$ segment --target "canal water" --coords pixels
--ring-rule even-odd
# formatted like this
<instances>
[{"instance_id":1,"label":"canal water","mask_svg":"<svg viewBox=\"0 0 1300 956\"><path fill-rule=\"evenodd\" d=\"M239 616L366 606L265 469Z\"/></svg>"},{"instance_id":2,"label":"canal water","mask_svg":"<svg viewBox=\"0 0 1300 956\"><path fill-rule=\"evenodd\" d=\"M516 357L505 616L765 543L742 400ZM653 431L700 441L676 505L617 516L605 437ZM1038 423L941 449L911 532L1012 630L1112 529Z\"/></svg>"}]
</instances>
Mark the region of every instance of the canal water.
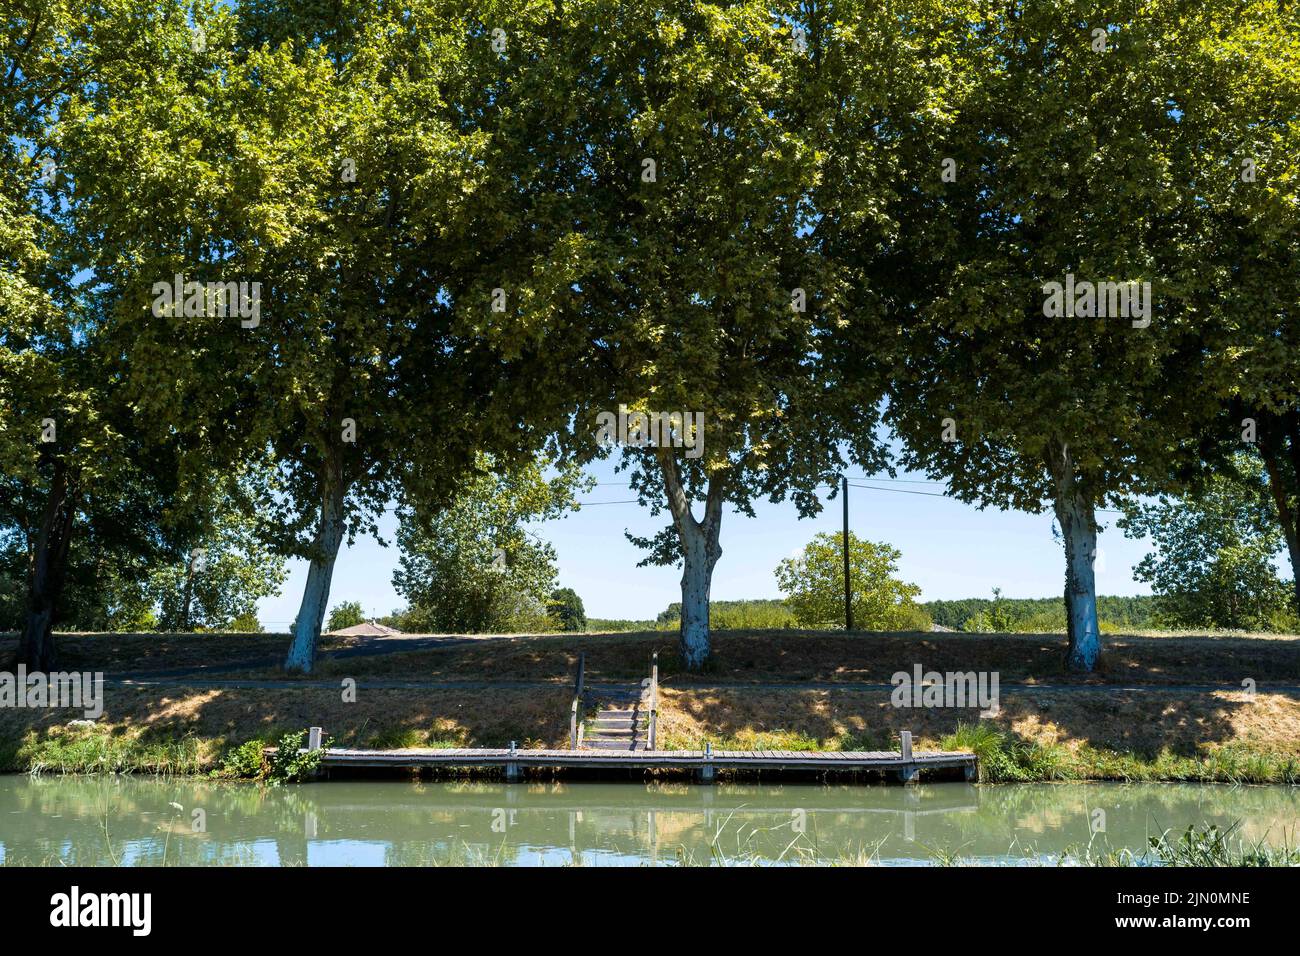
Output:
<instances>
[{"instance_id":1,"label":"canal water","mask_svg":"<svg viewBox=\"0 0 1300 956\"><path fill-rule=\"evenodd\" d=\"M1294 846L1300 843L1300 788L1167 784L1063 784L992 786L952 783L913 786L624 783L577 782L508 784L478 781L336 781L277 788L185 778L0 776L0 863L8 865L213 865L308 866L752 864L932 864L942 862L997 864L1052 863L1084 849L1143 851L1151 835L1211 824L1237 827L1242 839Z\"/></svg>"}]
</instances>

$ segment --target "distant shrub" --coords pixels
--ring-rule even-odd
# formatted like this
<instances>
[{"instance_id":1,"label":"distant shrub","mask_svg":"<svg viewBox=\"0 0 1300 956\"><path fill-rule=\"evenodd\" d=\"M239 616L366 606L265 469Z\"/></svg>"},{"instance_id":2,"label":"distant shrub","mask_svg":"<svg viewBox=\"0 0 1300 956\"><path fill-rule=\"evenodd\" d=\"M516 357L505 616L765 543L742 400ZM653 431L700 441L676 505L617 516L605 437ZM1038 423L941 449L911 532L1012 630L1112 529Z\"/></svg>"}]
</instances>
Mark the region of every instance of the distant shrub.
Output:
<instances>
[{"instance_id":1,"label":"distant shrub","mask_svg":"<svg viewBox=\"0 0 1300 956\"><path fill-rule=\"evenodd\" d=\"M255 612L246 611L240 613L230 621L226 629L230 632L243 633L263 633L264 630Z\"/></svg>"},{"instance_id":2,"label":"distant shrub","mask_svg":"<svg viewBox=\"0 0 1300 956\"><path fill-rule=\"evenodd\" d=\"M587 633L600 632L617 632L624 633L629 632L650 631L662 629L661 625L656 621L615 619L587 618Z\"/></svg>"},{"instance_id":3,"label":"distant shrub","mask_svg":"<svg viewBox=\"0 0 1300 956\"><path fill-rule=\"evenodd\" d=\"M587 622L583 603L579 595L571 588L560 588L552 591L548 613L558 622L558 629L565 632L581 632L586 630Z\"/></svg>"},{"instance_id":4,"label":"distant shrub","mask_svg":"<svg viewBox=\"0 0 1300 956\"><path fill-rule=\"evenodd\" d=\"M717 630L765 629L789 629L797 626L794 615L783 599L749 599L742 600L710 602L710 628ZM657 624L664 629L675 629L680 626L681 612L681 602L674 602L658 615Z\"/></svg>"}]
</instances>

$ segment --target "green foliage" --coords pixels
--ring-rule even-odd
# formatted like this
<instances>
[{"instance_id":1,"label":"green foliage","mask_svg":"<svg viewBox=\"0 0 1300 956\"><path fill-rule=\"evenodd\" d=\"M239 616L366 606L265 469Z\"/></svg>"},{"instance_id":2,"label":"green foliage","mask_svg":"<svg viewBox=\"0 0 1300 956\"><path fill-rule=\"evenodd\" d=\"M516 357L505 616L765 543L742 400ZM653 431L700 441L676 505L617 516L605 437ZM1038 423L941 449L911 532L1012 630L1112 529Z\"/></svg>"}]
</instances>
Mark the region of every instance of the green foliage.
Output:
<instances>
[{"instance_id":1,"label":"green foliage","mask_svg":"<svg viewBox=\"0 0 1300 956\"><path fill-rule=\"evenodd\" d=\"M554 547L535 538L524 526L576 510L576 494L589 483L574 467L565 468L548 480L545 462L532 462L507 470L497 470L491 458L481 457L477 474L463 484L460 496L448 507L431 514L407 508L399 513L398 543L402 551L393 579L395 589L411 603L404 619L417 631L464 633L549 631L557 626L547 612L557 578Z\"/></svg>"},{"instance_id":2,"label":"green foliage","mask_svg":"<svg viewBox=\"0 0 1300 956\"><path fill-rule=\"evenodd\" d=\"M1290 608L1292 588L1279 579L1272 561L1283 544L1275 506L1260 458L1239 452L1220 473L1209 478L1194 494L1179 498L1161 496L1152 503L1130 502L1119 525L1130 538L1150 537L1157 549L1144 557L1134 570L1134 577L1151 585L1160 619L1174 628L1264 629Z\"/></svg>"},{"instance_id":3,"label":"green foliage","mask_svg":"<svg viewBox=\"0 0 1300 956\"><path fill-rule=\"evenodd\" d=\"M987 722L975 724L959 723L955 731L942 739L941 746L947 750L974 752L979 759L979 771L981 782L1018 782L1073 779L1078 775L1063 747L1023 741L1010 735Z\"/></svg>"},{"instance_id":4,"label":"green foliage","mask_svg":"<svg viewBox=\"0 0 1300 956\"><path fill-rule=\"evenodd\" d=\"M1300 866L1300 847L1292 846L1274 847L1262 839L1249 844L1239 835L1240 823L1236 822L1221 830L1217 824L1191 825L1175 840L1170 840L1170 830L1148 837L1149 855L1154 863L1165 866L1203 867L1218 866L1245 867L1278 866Z\"/></svg>"},{"instance_id":5,"label":"green foliage","mask_svg":"<svg viewBox=\"0 0 1300 956\"><path fill-rule=\"evenodd\" d=\"M235 619L255 623L258 600L277 593L287 576L286 559L267 546L247 496L230 487L186 506L196 514L177 541L183 545L179 561L156 563L143 589L157 609L160 630L232 630Z\"/></svg>"},{"instance_id":6,"label":"green foliage","mask_svg":"<svg viewBox=\"0 0 1300 956\"><path fill-rule=\"evenodd\" d=\"M849 532L849 555L855 628L865 630L929 630L929 620L914 600L921 588L895 578L900 552L886 544L879 544L859 539ZM820 533L806 546L801 556L782 560L776 572L778 586L787 595L786 603L800 626L815 628L832 628L844 625L844 571L842 551L843 533Z\"/></svg>"},{"instance_id":7,"label":"green foliage","mask_svg":"<svg viewBox=\"0 0 1300 956\"><path fill-rule=\"evenodd\" d=\"M239 633L263 633L264 629L255 612L243 611L234 617L227 626L226 630Z\"/></svg>"},{"instance_id":8,"label":"green foliage","mask_svg":"<svg viewBox=\"0 0 1300 956\"><path fill-rule=\"evenodd\" d=\"M1059 597L1022 599L1001 597L999 590L996 602L1000 608L998 613L1004 626L1000 632L1021 633L1059 633L1065 631L1066 625L1063 603ZM1099 596L1098 612L1102 630L1106 632L1142 631L1158 629L1154 598L1150 596ZM933 600L921 604L936 624L955 630L977 630L991 632L999 630L991 626L989 616L995 602L985 597L954 600Z\"/></svg>"},{"instance_id":9,"label":"green foliage","mask_svg":"<svg viewBox=\"0 0 1300 956\"><path fill-rule=\"evenodd\" d=\"M227 752L219 769L213 771L213 776L242 779L260 779L266 771L267 764L264 752L267 745L262 739L252 739Z\"/></svg>"},{"instance_id":10,"label":"green foliage","mask_svg":"<svg viewBox=\"0 0 1300 956\"><path fill-rule=\"evenodd\" d=\"M962 630L970 632L985 632L1004 633L1013 630L1014 617L1002 600L1000 589L994 587L992 604L963 623Z\"/></svg>"},{"instance_id":11,"label":"green foliage","mask_svg":"<svg viewBox=\"0 0 1300 956\"><path fill-rule=\"evenodd\" d=\"M319 768L330 740L323 740L321 748L313 751L301 750L308 733L304 731L282 735L275 752L266 760L264 779L269 785L274 786L304 781L311 778ZM247 763L248 759L246 755L240 759Z\"/></svg>"},{"instance_id":12,"label":"green foliage","mask_svg":"<svg viewBox=\"0 0 1300 956\"><path fill-rule=\"evenodd\" d=\"M784 599L751 599L749 600L711 601L709 605L710 628L721 630L766 629L783 629L795 627L797 623L794 615ZM681 602L673 602L659 615L655 623L662 629L676 629L681 619Z\"/></svg>"},{"instance_id":13,"label":"green foliage","mask_svg":"<svg viewBox=\"0 0 1300 956\"><path fill-rule=\"evenodd\" d=\"M547 612L559 623L559 630L566 632L582 632L587 630L587 620L581 597L571 588L559 588L552 592Z\"/></svg>"},{"instance_id":14,"label":"green foliage","mask_svg":"<svg viewBox=\"0 0 1300 956\"><path fill-rule=\"evenodd\" d=\"M363 608L359 601L351 601L338 604L330 612L327 627L327 631L337 631L363 623L365 619Z\"/></svg>"},{"instance_id":15,"label":"green foliage","mask_svg":"<svg viewBox=\"0 0 1300 956\"><path fill-rule=\"evenodd\" d=\"M587 629L588 633L611 632L620 632L624 633L656 630L658 627L657 622L646 620L642 621L623 619L611 619L589 618Z\"/></svg>"}]
</instances>

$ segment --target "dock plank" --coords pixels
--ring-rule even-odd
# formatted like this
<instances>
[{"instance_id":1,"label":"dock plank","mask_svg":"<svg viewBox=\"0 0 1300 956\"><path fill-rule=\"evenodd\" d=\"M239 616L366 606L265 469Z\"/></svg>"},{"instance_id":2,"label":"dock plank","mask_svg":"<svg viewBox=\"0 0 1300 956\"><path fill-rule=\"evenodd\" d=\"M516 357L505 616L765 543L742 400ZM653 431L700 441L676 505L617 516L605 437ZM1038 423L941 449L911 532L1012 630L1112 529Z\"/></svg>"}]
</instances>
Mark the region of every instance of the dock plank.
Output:
<instances>
[{"instance_id":1,"label":"dock plank","mask_svg":"<svg viewBox=\"0 0 1300 956\"><path fill-rule=\"evenodd\" d=\"M512 753L504 748L479 748L375 750L352 748L329 748L322 757L323 767L455 768L460 767L489 768L521 767L567 769L672 769L692 771L711 765L714 769L815 770L891 769L909 765L929 769L962 768L977 765L976 755L966 752L914 752L911 762L905 762L897 751L715 751L708 760L702 750L677 751L618 749L582 750L522 749Z\"/></svg>"}]
</instances>

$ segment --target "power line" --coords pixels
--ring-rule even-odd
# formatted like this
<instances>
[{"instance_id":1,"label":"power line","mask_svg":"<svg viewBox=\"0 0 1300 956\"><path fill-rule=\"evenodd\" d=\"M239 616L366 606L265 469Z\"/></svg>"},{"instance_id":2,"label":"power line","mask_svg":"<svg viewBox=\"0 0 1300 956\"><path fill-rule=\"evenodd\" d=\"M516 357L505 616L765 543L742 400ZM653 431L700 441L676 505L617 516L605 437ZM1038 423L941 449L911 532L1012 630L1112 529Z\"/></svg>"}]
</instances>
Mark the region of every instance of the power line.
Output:
<instances>
[{"instance_id":1,"label":"power line","mask_svg":"<svg viewBox=\"0 0 1300 956\"><path fill-rule=\"evenodd\" d=\"M862 484L850 483L849 487L888 492L937 497L950 497L943 493L894 488L886 488Z\"/></svg>"},{"instance_id":2,"label":"power line","mask_svg":"<svg viewBox=\"0 0 1300 956\"><path fill-rule=\"evenodd\" d=\"M861 484L850 483L850 487L886 492L948 498L952 496L943 493L920 491L908 489L887 488ZM1096 514L1107 514L1124 515L1124 511L1112 509L1094 509Z\"/></svg>"}]
</instances>

